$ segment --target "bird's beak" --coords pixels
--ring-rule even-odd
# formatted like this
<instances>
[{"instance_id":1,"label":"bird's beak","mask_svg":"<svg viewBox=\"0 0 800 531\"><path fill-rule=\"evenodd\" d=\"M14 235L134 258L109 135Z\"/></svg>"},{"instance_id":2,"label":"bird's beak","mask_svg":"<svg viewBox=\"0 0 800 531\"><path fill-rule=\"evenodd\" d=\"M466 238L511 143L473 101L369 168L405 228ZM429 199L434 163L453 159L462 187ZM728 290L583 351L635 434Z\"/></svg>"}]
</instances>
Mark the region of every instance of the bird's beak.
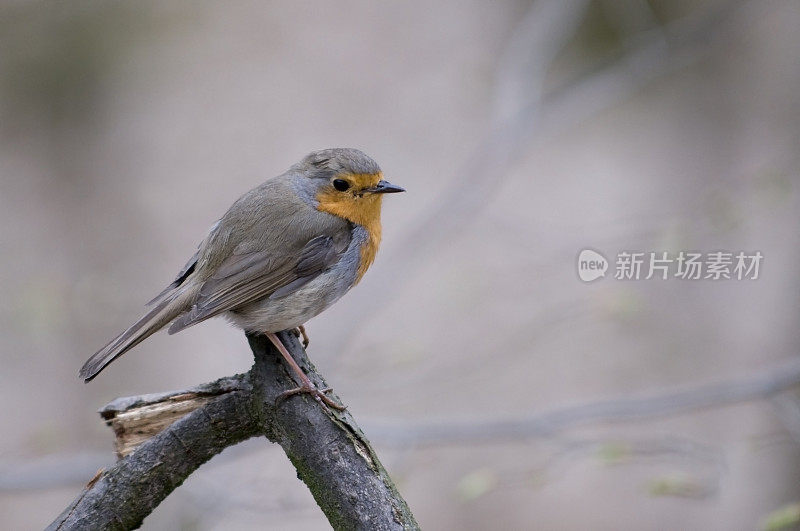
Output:
<instances>
[{"instance_id":1,"label":"bird's beak","mask_svg":"<svg viewBox=\"0 0 800 531\"><path fill-rule=\"evenodd\" d=\"M379 194L404 192L406 190L399 186L393 184L385 180L380 180L376 186L369 188L365 190L366 192Z\"/></svg>"}]
</instances>

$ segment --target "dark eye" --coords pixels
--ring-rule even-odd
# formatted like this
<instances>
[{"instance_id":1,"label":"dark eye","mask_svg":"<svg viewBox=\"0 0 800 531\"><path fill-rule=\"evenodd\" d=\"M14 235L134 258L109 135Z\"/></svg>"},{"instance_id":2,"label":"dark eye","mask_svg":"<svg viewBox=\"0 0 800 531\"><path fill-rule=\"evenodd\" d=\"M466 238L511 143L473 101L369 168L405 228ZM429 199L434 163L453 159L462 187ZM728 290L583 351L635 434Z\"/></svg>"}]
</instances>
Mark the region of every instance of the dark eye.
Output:
<instances>
[{"instance_id":1,"label":"dark eye","mask_svg":"<svg viewBox=\"0 0 800 531\"><path fill-rule=\"evenodd\" d=\"M350 185L346 180L342 179L334 179L332 183L334 187L337 191L343 192L349 189Z\"/></svg>"}]
</instances>

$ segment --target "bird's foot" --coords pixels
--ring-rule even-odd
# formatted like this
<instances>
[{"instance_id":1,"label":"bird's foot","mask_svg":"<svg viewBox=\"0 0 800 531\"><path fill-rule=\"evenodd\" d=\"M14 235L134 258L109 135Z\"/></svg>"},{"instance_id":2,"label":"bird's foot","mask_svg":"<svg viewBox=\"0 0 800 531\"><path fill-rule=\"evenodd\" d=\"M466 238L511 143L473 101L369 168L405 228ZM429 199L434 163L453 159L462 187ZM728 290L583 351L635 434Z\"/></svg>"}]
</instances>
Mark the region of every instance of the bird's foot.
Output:
<instances>
[{"instance_id":1,"label":"bird's foot","mask_svg":"<svg viewBox=\"0 0 800 531\"><path fill-rule=\"evenodd\" d=\"M316 400L336 410L341 411L346 410L346 407L334 401L325 394L332 391L332 388L326 388L320 389L312 385L304 384L300 386L283 392L276 398L276 407L284 400L294 395L301 394L309 394Z\"/></svg>"},{"instance_id":2,"label":"bird's foot","mask_svg":"<svg viewBox=\"0 0 800 531\"><path fill-rule=\"evenodd\" d=\"M301 325L292 330L292 331L296 337L301 338L302 336L302 343L305 350L309 346L310 340L306 332L304 325Z\"/></svg>"},{"instance_id":3,"label":"bird's foot","mask_svg":"<svg viewBox=\"0 0 800 531\"><path fill-rule=\"evenodd\" d=\"M302 393L309 394L319 403L337 410L342 411L347 408L339 404L326 396L325 393L331 391L330 387L321 390L315 386L302 369L293 358L279 338L275 333L267 332L265 334L281 354L291 370L301 382L300 386L281 393L276 399L276 407L283 400L291 396Z\"/></svg>"}]
</instances>

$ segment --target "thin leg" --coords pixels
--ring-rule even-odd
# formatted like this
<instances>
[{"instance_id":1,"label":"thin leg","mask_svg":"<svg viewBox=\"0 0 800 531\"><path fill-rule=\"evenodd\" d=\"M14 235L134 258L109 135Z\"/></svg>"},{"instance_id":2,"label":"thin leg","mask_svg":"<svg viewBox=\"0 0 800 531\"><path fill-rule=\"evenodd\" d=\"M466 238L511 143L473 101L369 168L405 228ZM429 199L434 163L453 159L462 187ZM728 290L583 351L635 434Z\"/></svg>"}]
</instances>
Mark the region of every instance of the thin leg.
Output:
<instances>
[{"instance_id":1,"label":"thin leg","mask_svg":"<svg viewBox=\"0 0 800 531\"><path fill-rule=\"evenodd\" d=\"M310 341L305 329L304 325L300 325L294 329L294 333L298 338L302 337L302 343L305 350L309 346Z\"/></svg>"},{"instance_id":2,"label":"thin leg","mask_svg":"<svg viewBox=\"0 0 800 531\"><path fill-rule=\"evenodd\" d=\"M331 390L330 388L319 390L302 370L290 354L277 335L273 333L264 333L276 347L292 370L299 379L301 383L299 387L281 393L278 397L277 402L296 394L305 393L312 395L318 402L323 403L337 410L345 410L346 408L327 397L324 393Z\"/></svg>"}]
</instances>

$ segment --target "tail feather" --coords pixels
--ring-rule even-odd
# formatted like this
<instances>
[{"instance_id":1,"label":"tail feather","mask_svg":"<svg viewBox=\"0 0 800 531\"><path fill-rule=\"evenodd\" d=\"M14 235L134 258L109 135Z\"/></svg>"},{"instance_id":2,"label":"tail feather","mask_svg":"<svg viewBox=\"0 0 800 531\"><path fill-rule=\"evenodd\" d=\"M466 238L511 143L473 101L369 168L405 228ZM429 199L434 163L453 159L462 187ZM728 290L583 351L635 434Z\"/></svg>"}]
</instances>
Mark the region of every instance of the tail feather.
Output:
<instances>
[{"instance_id":1,"label":"tail feather","mask_svg":"<svg viewBox=\"0 0 800 531\"><path fill-rule=\"evenodd\" d=\"M186 309L182 305L184 290L180 290L159 300L157 304L135 323L110 342L87 360L79 371L79 375L85 382L89 382L109 364L123 354L137 345L148 337L168 324L176 317Z\"/></svg>"}]
</instances>

